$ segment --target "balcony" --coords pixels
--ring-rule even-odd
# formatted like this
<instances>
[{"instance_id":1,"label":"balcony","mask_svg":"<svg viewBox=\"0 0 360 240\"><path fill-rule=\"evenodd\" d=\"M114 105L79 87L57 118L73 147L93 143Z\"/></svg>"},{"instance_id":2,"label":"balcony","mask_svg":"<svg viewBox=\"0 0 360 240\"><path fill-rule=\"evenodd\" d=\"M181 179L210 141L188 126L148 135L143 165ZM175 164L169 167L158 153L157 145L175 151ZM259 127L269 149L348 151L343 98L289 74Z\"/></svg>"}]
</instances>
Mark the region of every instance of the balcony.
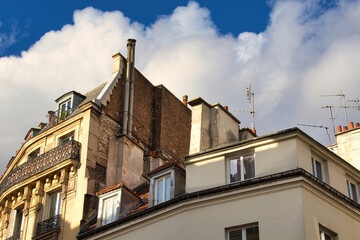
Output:
<instances>
[{"instance_id":1,"label":"balcony","mask_svg":"<svg viewBox=\"0 0 360 240\"><path fill-rule=\"evenodd\" d=\"M29 161L13 169L3 180L0 184L0 195L9 188L19 183L24 180L44 171L60 163L69 159L75 160L79 161L80 157L80 152L81 144L73 140L61 146L59 146L45 153L40 155L32 160Z\"/></svg>"},{"instance_id":2,"label":"balcony","mask_svg":"<svg viewBox=\"0 0 360 240\"><path fill-rule=\"evenodd\" d=\"M50 234L52 233L57 234L60 230L60 215L56 215L56 216L50 218L38 223L37 225L36 232L36 237L46 234Z\"/></svg>"},{"instance_id":3,"label":"balcony","mask_svg":"<svg viewBox=\"0 0 360 240\"><path fill-rule=\"evenodd\" d=\"M20 240L21 236L21 232L22 233L20 230L19 232L13 233L14 234L10 237L6 239L8 240Z\"/></svg>"}]
</instances>

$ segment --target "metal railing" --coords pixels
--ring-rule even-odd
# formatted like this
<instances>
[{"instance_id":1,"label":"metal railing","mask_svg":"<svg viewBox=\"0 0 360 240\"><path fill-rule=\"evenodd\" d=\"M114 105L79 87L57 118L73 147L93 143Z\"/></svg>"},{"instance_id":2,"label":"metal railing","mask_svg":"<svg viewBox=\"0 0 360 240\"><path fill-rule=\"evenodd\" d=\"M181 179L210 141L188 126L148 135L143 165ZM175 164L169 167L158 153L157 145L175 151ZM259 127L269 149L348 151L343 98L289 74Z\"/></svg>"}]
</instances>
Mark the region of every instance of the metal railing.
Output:
<instances>
[{"instance_id":1,"label":"metal railing","mask_svg":"<svg viewBox=\"0 0 360 240\"><path fill-rule=\"evenodd\" d=\"M72 140L67 143L61 146L59 146L49 151L44 153L33 159L20 165L12 170L9 174L5 176L3 180L0 184L0 193L1 195L4 191L18 183L43 171L48 169L66 160L71 159L79 161L80 157L80 152L81 144L76 141Z\"/></svg>"},{"instance_id":2,"label":"metal railing","mask_svg":"<svg viewBox=\"0 0 360 240\"><path fill-rule=\"evenodd\" d=\"M37 225L36 232L36 236L38 236L49 232L53 230L60 230L60 215L56 215L56 216L50 218L38 223Z\"/></svg>"},{"instance_id":3,"label":"metal railing","mask_svg":"<svg viewBox=\"0 0 360 240\"><path fill-rule=\"evenodd\" d=\"M15 233L12 233L14 234L10 237L6 239L8 240L20 240L22 232L23 231L19 231Z\"/></svg>"}]
</instances>

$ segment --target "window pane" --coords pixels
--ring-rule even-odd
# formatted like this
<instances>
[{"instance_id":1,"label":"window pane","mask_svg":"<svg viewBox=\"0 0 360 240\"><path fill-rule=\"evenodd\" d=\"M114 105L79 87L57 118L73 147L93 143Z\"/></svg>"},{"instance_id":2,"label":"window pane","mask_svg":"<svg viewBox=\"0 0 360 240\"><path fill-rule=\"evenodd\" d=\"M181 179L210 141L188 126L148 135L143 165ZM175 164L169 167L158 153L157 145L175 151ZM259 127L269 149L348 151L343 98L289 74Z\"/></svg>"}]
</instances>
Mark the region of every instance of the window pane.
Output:
<instances>
[{"instance_id":1,"label":"window pane","mask_svg":"<svg viewBox=\"0 0 360 240\"><path fill-rule=\"evenodd\" d=\"M354 184L350 183L352 195L352 200L357 201L355 202L359 201L357 199L356 186Z\"/></svg>"},{"instance_id":2,"label":"window pane","mask_svg":"<svg viewBox=\"0 0 360 240\"><path fill-rule=\"evenodd\" d=\"M171 176L169 176L165 178L165 201L170 200L171 183Z\"/></svg>"},{"instance_id":3,"label":"window pane","mask_svg":"<svg viewBox=\"0 0 360 240\"><path fill-rule=\"evenodd\" d=\"M56 212L57 194L54 194L50 196L49 199L50 200L49 207L49 218L51 218L55 216L56 214L57 216Z\"/></svg>"},{"instance_id":4,"label":"window pane","mask_svg":"<svg viewBox=\"0 0 360 240\"><path fill-rule=\"evenodd\" d=\"M254 159L254 155L243 156L244 172L244 179L254 178L255 176L255 168Z\"/></svg>"},{"instance_id":5,"label":"window pane","mask_svg":"<svg viewBox=\"0 0 360 240\"><path fill-rule=\"evenodd\" d=\"M106 224L116 220L117 210L117 197L114 197L104 200L104 214L103 216L105 225Z\"/></svg>"},{"instance_id":6,"label":"window pane","mask_svg":"<svg viewBox=\"0 0 360 240\"><path fill-rule=\"evenodd\" d=\"M319 161L315 161L316 165L316 177L320 179L321 180L323 180L322 175L321 163Z\"/></svg>"},{"instance_id":7,"label":"window pane","mask_svg":"<svg viewBox=\"0 0 360 240\"><path fill-rule=\"evenodd\" d=\"M231 160L230 161L230 182L242 181L241 180L241 168L240 159L233 159Z\"/></svg>"},{"instance_id":8,"label":"window pane","mask_svg":"<svg viewBox=\"0 0 360 240\"><path fill-rule=\"evenodd\" d=\"M332 239L331 236L330 236L326 234L325 235L325 240L331 240Z\"/></svg>"},{"instance_id":9,"label":"window pane","mask_svg":"<svg viewBox=\"0 0 360 240\"><path fill-rule=\"evenodd\" d=\"M247 228L246 231L246 240L259 240L259 231L258 226L254 226L254 227Z\"/></svg>"},{"instance_id":10,"label":"window pane","mask_svg":"<svg viewBox=\"0 0 360 240\"><path fill-rule=\"evenodd\" d=\"M56 215L60 214L61 202L61 194L59 193L57 193L57 198L56 202L57 200L56 204L55 215Z\"/></svg>"},{"instance_id":11,"label":"window pane","mask_svg":"<svg viewBox=\"0 0 360 240\"><path fill-rule=\"evenodd\" d=\"M164 201L163 198L163 179L159 180L157 182L157 199L156 203L158 204L163 202Z\"/></svg>"},{"instance_id":12,"label":"window pane","mask_svg":"<svg viewBox=\"0 0 360 240\"><path fill-rule=\"evenodd\" d=\"M14 234L19 233L21 230L22 221L23 217L23 213L22 210L17 210L16 212L16 216L14 228Z\"/></svg>"},{"instance_id":13,"label":"window pane","mask_svg":"<svg viewBox=\"0 0 360 240\"><path fill-rule=\"evenodd\" d=\"M229 240L242 240L242 230L240 229L238 230L230 231L229 234Z\"/></svg>"}]
</instances>

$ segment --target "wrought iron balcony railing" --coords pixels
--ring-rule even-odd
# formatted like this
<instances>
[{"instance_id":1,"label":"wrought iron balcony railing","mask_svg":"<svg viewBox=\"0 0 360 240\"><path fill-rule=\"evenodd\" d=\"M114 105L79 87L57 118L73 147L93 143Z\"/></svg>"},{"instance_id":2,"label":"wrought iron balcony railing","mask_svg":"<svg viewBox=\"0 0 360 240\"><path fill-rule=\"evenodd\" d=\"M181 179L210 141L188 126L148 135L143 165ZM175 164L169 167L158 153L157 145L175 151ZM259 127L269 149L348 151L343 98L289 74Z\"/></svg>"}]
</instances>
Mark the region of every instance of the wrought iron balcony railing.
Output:
<instances>
[{"instance_id":1,"label":"wrought iron balcony railing","mask_svg":"<svg viewBox=\"0 0 360 240\"><path fill-rule=\"evenodd\" d=\"M36 232L36 236L40 236L41 235L49 232L53 230L60 230L60 224L59 226L60 220L60 215L56 215L56 216L50 218L38 223L37 225Z\"/></svg>"},{"instance_id":2,"label":"wrought iron balcony railing","mask_svg":"<svg viewBox=\"0 0 360 240\"><path fill-rule=\"evenodd\" d=\"M14 234L10 237L6 239L8 240L20 240L22 232L23 231L18 231L20 232L12 233Z\"/></svg>"},{"instance_id":3,"label":"wrought iron balcony railing","mask_svg":"<svg viewBox=\"0 0 360 240\"><path fill-rule=\"evenodd\" d=\"M80 149L81 145L78 141L71 140L71 141L61 146L59 146L45 153L40 155L32 160L30 160L13 169L3 180L0 184L0 195L7 189L30 177L42 172L66 160L71 159L79 161L80 155Z\"/></svg>"}]
</instances>

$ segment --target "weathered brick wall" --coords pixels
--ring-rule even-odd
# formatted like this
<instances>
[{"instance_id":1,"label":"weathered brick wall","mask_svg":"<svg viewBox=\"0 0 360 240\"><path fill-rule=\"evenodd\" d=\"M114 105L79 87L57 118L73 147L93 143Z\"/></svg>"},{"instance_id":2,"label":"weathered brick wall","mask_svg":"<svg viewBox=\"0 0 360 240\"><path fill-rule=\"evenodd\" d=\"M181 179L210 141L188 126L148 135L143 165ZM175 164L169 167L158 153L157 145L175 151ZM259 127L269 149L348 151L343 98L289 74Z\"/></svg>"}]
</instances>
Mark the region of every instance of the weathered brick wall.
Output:
<instances>
[{"instance_id":1,"label":"weathered brick wall","mask_svg":"<svg viewBox=\"0 0 360 240\"><path fill-rule=\"evenodd\" d=\"M104 110L107 115L118 123L122 125L123 121L124 101L125 82L126 76L126 71L125 69L125 73L121 75L117 85L114 88L110 97L110 101L109 102L106 106Z\"/></svg>"},{"instance_id":2,"label":"weathered brick wall","mask_svg":"<svg viewBox=\"0 0 360 240\"><path fill-rule=\"evenodd\" d=\"M154 116L153 111L154 87L139 71L135 70L134 77L134 90L133 113L133 120L132 131L133 135L141 139L147 146L151 148L153 144L153 120Z\"/></svg>"},{"instance_id":3,"label":"weathered brick wall","mask_svg":"<svg viewBox=\"0 0 360 240\"><path fill-rule=\"evenodd\" d=\"M167 89L162 85L156 87L161 89L161 116L160 123L161 121L160 132L160 147L166 150L169 154L173 156L177 159L183 161L185 156L189 153L190 138L191 122L191 110L187 107Z\"/></svg>"},{"instance_id":4,"label":"weathered brick wall","mask_svg":"<svg viewBox=\"0 0 360 240\"><path fill-rule=\"evenodd\" d=\"M134 75L134 88L133 111L133 121L132 130L133 136L140 139L150 150L163 150L172 156L182 161L184 156L188 154L190 141L191 115L191 110L184 106L180 100L176 98L173 94L162 85L155 87L135 68ZM113 90L110 100L104 110L107 115L121 126L123 122L124 95L126 75L124 73L119 80L119 82ZM106 143L101 143L105 145L101 148L106 148ZM122 133L120 128L119 133ZM124 72L126 73L126 68Z\"/></svg>"}]
</instances>

